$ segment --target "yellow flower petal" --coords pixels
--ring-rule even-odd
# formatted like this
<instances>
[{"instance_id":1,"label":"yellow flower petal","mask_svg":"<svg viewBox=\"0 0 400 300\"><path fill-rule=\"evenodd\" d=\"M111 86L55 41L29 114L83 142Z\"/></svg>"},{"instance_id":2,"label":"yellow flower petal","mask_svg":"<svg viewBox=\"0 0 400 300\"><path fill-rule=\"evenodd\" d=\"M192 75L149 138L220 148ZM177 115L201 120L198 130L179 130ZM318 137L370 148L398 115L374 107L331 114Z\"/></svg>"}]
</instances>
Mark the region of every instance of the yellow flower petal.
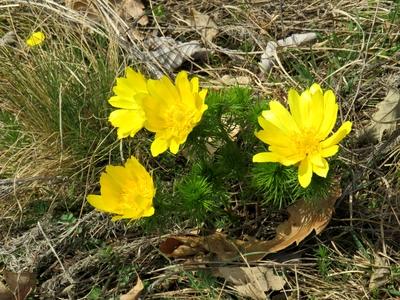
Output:
<instances>
[{"instance_id":1,"label":"yellow flower petal","mask_svg":"<svg viewBox=\"0 0 400 300\"><path fill-rule=\"evenodd\" d=\"M319 139L323 140L324 139L330 134L336 122L338 110L338 106L336 102L336 98L333 92L334 91L329 90L324 93L324 100L323 119L317 135Z\"/></svg>"},{"instance_id":2,"label":"yellow flower petal","mask_svg":"<svg viewBox=\"0 0 400 300\"><path fill-rule=\"evenodd\" d=\"M208 90L206 89L202 89L198 94L200 99L201 99L202 102L200 103L203 104L207 94Z\"/></svg>"},{"instance_id":3,"label":"yellow flower petal","mask_svg":"<svg viewBox=\"0 0 400 300\"><path fill-rule=\"evenodd\" d=\"M266 110L262 112L262 116L268 121L281 130L287 135L289 136L298 131L298 127L293 118L288 111L284 108L282 104L275 100L269 102L270 110Z\"/></svg>"},{"instance_id":4,"label":"yellow flower petal","mask_svg":"<svg viewBox=\"0 0 400 300\"><path fill-rule=\"evenodd\" d=\"M263 141L264 143L272 145L285 146L290 146L293 142L284 132L270 122L266 120L261 116L257 118L260 125L263 129L255 133L256 137Z\"/></svg>"},{"instance_id":5,"label":"yellow flower petal","mask_svg":"<svg viewBox=\"0 0 400 300\"><path fill-rule=\"evenodd\" d=\"M42 44L45 39L45 34L42 32L39 31L37 32L32 33L26 41L26 45L30 47L38 46L38 45Z\"/></svg>"},{"instance_id":6,"label":"yellow flower petal","mask_svg":"<svg viewBox=\"0 0 400 300\"><path fill-rule=\"evenodd\" d=\"M190 81L190 82L192 89L192 93L195 94L199 93L199 78L197 77L193 77Z\"/></svg>"},{"instance_id":7,"label":"yellow flower petal","mask_svg":"<svg viewBox=\"0 0 400 300\"><path fill-rule=\"evenodd\" d=\"M295 153L289 156L281 157L281 161L280 161L284 166L288 166L293 165L301 161L305 158L305 155L301 153Z\"/></svg>"},{"instance_id":8,"label":"yellow flower petal","mask_svg":"<svg viewBox=\"0 0 400 300\"><path fill-rule=\"evenodd\" d=\"M175 84L178 91L181 99L186 108L192 109L196 108L194 106L196 105L193 92L192 87L188 79L188 75L186 71L182 71L178 73L178 74L175 81L176 83Z\"/></svg>"},{"instance_id":9,"label":"yellow flower petal","mask_svg":"<svg viewBox=\"0 0 400 300\"><path fill-rule=\"evenodd\" d=\"M324 117L324 98L323 93L319 85L318 84L314 84L310 87L311 99L309 110L309 116L311 119L311 128L316 132L320 127Z\"/></svg>"},{"instance_id":10,"label":"yellow flower petal","mask_svg":"<svg viewBox=\"0 0 400 300\"><path fill-rule=\"evenodd\" d=\"M177 153L179 149L179 144L174 140L176 139L171 139L169 148L171 152L171 153L175 154Z\"/></svg>"},{"instance_id":11,"label":"yellow flower petal","mask_svg":"<svg viewBox=\"0 0 400 300\"><path fill-rule=\"evenodd\" d=\"M151 153L153 157L155 157L164 152L168 149L169 146L166 140L159 138L156 137L152 143L151 146Z\"/></svg>"},{"instance_id":12,"label":"yellow flower petal","mask_svg":"<svg viewBox=\"0 0 400 300\"><path fill-rule=\"evenodd\" d=\"M313 171L311 161L310 161L307 156L305 159L301 161L299 166L298 173L298 178L300 185L304 188L305 188L311 183L312 175Z\"/></svg>"},{"instance_id":13,"label":"yellow flower petal","mask_svg":"<svg viewBox=\"0 0 400 300\"><path fill-rule=\"evenodd\" d=\"M113 96L107 101L114 107L121 108L123 109L140 110L142 109L142 101L140 97L136 97L136 98L133 97L129 98L119 95L115 96Z\"/></svg>"},{"instance_id":14,"label":"yellow flower petal","mask_svg":"<svg viewBox=\"0 0 400 300\"><path fill-rule=\"evenodd\" d=\"M350 121L346 121L346 122L342 124L338 130L331 136L325 140L320 143L321 147L325 149L335 145L339 143L344 137L350 133L352 127L352 123Z\"/></svg>"},{"instance_id":15,"label":"yellow flower petal","mask_svg":"<svg viewBox=\"0 0 400 300\"><path fill-rule=\"evenodd\" d=\"M339 146L338 145L335 145L331 146L327 148L321 150L320 152L322 157L329 157L333 156L338 152L339 148Z\"/></svg>"},{"instance_id":16,"label":"yellow flower petal","mask_svg":"<svg viewBox=\"0 0 400 300\"><path fill-rule=\"evenodd\" d=\"M318 175L319 176L326 178L327 175L329 170L329 165L327 161L323 158L322 159L322 166L313 164L312 168L314 173Z\"/></svg>"},{"instance_id":17,"label":"yellow flower petal","mask_svg":"<svg viewBox=\"0 0 400 300\"><path fill-rule=\"evenodd\" d=\"M109 120L113 126L118 128L117 132L118 134L118 140L129 136L133 137L139 130L143 128L146 118L144 112L140 110L131 110L119 109L112 112L109 117Z\"/></svg>"},{"instance_id":18,"label":"yellow flower petal","mask_svg":"<svg viewBox=\"0 0 400 300\"><path fill-rule=\"evenodd\" d=\"M127 82L136 92L137 93L147 93L147 82L143 75L139 72L134 71L131 67L127 67L125 71L126 73Z\"/></svg>"},{"instance_id":19,"label":"yellow flower petal","mask_svg":"<svg viewBox=\"0 0 400 300\"><path fill-rule=\"evenodd\" d=\"M168 77L164 76L157 80L148 80L147 85L148 90L152 97L156 98L157 99L162 103L164 103L163 107L167 107L176 103L177 100L181 100L179 94L177 90Z\"/></svg>"},{"instance_id":20,"label":"yellow flower petal","mask_svg":"<svg viewBox=\"0 0 400 300\"><path fill-rule=\"evenodd\" d=\"M309 155L309 158L312 164L317 166L321 167L325 166L324 165L325 158L324 160L320 153L316 152L314 152Z\"/></svg>"},{"instance_id":21,"label":"yellow flower petal","mask_svg":"<svg viewBox=\"0 0 400 300\"><path fill-rule=\"evenodd\" d=\"M102 196L98 195L88 195L87 198L88 203L92 206L99 210L99 211L111 213L115 211L116 210L118 206L116 202L109 201L109 199L107 200L105 200Z\"/></svg>"},{"instance_id":22,"label":"yellow flower petal","mask_svg":"<svg viewBox=\"0 0 400 300\"><path fill-rule=\"evenodd\" d=\"M274 153L270 152L262 152L253 156L253 162L259 162L257 163L268 162L278 162L280 161L280 157Z\"/></svg>"},{"instance_id":23,"label":"yellow flower petal","mask_svg":"<svg viewBox=\"0 0 400 300\"><path fill-rule=\"evenodd\" d=\"M300 96L296 90L292 89L290 89L288 93L288 102L291 114L292 114L293 118L300 129L304 127L302 120L300 105Z\"/></svg>"}]
</instances>

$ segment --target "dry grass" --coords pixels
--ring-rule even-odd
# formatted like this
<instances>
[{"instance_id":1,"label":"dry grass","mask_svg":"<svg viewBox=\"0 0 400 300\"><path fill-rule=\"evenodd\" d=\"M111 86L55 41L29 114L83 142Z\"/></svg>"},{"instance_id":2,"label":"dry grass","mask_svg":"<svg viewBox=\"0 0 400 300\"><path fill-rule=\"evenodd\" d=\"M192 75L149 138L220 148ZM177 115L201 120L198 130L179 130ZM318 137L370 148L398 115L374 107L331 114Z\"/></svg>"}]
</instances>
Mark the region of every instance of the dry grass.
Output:
<instances>
[{"instance_id":1,"label":"dry grass","mask_svg":"<svg viewBox=\"0 0 400 300\"><path fill-rule=\"evenodd\" d=\"M207 60L188 62L182 67L200 75L212 89L224 86L223 75L248 77L255 93L262 97L283 98L289 86L305 87L314 80L335 91L341 104L340 119L354 121L355 133L365 127L376 104L385 97L387 76L400 73L398 50L400 46L400 5L392 1L220 1L146 1L147 12L151 20L149 26L139 28L144 39L138 42L130 34L135 22L126 22L106 6L107 1L96 0L100 18L92 20L63 7L58 2L5 0L0 2L0 36L15 29L19 38L15 47L18 55L26 55L20 43L33 27L45 27L58 37L62 32L66 42L72 31L75 39L96 34L115 40L113 48L105 51L112 69L116 73L124 61L137 64L150 75L162 73L162 66L150 56L145 41L152 36L168 36L180 41L201 40L200 34L187 22L193 8L214 18L219 30L217 37L203 46L208 50ZM238 299L223 281L197 278L192 267L168 260L159 253L157 246L162 237L140 233L134 224L112 224L107 216L89 211L84 206L84 195L96 177L96 162L107 159L119 151L116 143L96 155L77 156L67 147L60 158L60 132L34 128L42 125L30 124L31 131L21 131L12 146L0 150L0 265L13 271L28 270L37 272L38 285L35 293L45 299L105 299L117 296L133 287L137 273L147 284L145 299ZM336 208L336 214L324 233L284 252L281 257L294 254L296 258L277 265L289 283L284 293L270 295L275 299L400 299L400 201L399 134L398 130L378 144L362 141L354 133L340 154L345 176L342 181L343 194ZM269 74L262 74L257 64L268 41L284 38L292 33L316 32L319 36L316 45L281 50L278 63ZM391 271L381 287L371 291L369 285L372 274L383 267ZM18 116L21 112L2 95L0 99L0 111L11 111ZM315 255L319 245L324 245L328 254ZM259 264L269 263L280 258L272 255ZM96 290L101 290L101 298L91 298ZM267 215L261 223L276 222ZM0 78L1 91L9 83ZM49 24L63 25L54 30ZM68 220L68 209L74 214Z\"/></svg>"}]
</instances>

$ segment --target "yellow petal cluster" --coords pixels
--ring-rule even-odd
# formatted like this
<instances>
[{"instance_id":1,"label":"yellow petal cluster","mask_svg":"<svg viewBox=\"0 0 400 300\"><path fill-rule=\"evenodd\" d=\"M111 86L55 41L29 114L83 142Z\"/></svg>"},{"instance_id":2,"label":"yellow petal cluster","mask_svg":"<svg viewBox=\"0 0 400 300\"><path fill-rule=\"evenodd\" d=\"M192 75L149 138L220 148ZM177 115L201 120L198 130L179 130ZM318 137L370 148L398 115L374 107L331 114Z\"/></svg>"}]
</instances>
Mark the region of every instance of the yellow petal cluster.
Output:
<instances>
[{"instance_id":1,"label":"yellow petal cluster","mask_svg":"<svg viewBox=\"0 0 400 300\"><path fill-rule=\"evenodd\" d=\"M149 80L147 84L149 95L144 98L143 105L147 119L145 123L145 128L150 131L155 133L155 138L151 146L151 152L154 157L168 149L175 154L179 151L179 146L185 142L189 134L198 123L207 107L205 103L205 99L207 92L206 88L199 91L199 81L196 76L189 81L186 71L182 71L176 76L175 85L165 76L158 80Z\"/></svg>"},{"instance_id":2,"label":"yellow petal cluster","mask_svg":"<svg viewBox=\"0 0 400 300\"><path fill-rule=\"evenodd\" d=\"M259 153L253 156L253 162L278 162L286 166L298 164L298 179L301 186L306 187L310 184L313 173L325 178L329 170L329 164L325 158L330 157L336 154L339 148L338 143L351 131L352 123L348 121L342 124L338 130L329 137L337 120L338 106L335 95L331 89L324 92L318 84L314 83L310 88L300 94L292 88L288 94L288 101L290 112L281 104L277 101L271 101L269 104L269 110L264 110L258 120L262 130L256 132L257 138L269 145L268 152Z\"/></svg>"},{"instance_id":3,"label":"yellow petal cluster","mask_svg":"<svg viewBox=\"0 0 400 300\"><path fill-rule=\"evenodd\" d=\"M30 47L33 47L42 44L45 39L45 35L43 32L39 31L31 34L26 41L26 45Z\"/></svg>"},{"instance_id":4,"label":"yellow petal cluster","mask_svg":"<svg viewBox=\"0 0 400 300\"><path fill-rule=\"evenodd\" d=\"M127 218L132 219L137 219L154 215L153 199L155 192L152 177L138 161L134 156L127 160L124 166L107 166L105 171L101 175L100 180L101 190L100 188L101 195L89 195L87 198L88 202L97 209L104 212L115 214L113 221Z\"/></svg>"},{"instance_id":5,"label":"yellow petal cluster","mask_svg":"<svg viewBox=\"0 0 400 300\"><path fill-rule=\"evenodd\" d=\"M155 138L151 146L151 152L153 156L157 156L165 151L169 148L171 152L175 154L178 152L180 145L186 141L188 135L201 119L203 113L207 108L205 101L207 90L203 89L199 91L199 79L195 76L189 81L187 72L181 71L177 76L174 84L168 77L164 76L157 80L146 80L143 75L135 71L128 67L126 70L126 78L117 78L117 83L113 90L116 95L109 99L109 103L118 109L112 112L109 117L109 120L113 126L117 128L118 138L121 139L129 136L133 137L138 131L144 127L148 130L155 133Z\"/></svg>"},{"instance_id":6,"label":"yellow petal cluster","mask_svg":"<svg viewBox=\"0 0 400 300\"><path fill-rule=\"evenodd\" d=\"M114 94L108 101L110 104L118 109L110 113L109 120L113 126L117 128L118 140L129 136L133 137L139 130L143 128L146 118L142 103L143 96L147 95L147 81L141 73L135 71L131 68L127 66L124 77L117 78L116 84L113 89Z\"/></svg>"}]
</instances>

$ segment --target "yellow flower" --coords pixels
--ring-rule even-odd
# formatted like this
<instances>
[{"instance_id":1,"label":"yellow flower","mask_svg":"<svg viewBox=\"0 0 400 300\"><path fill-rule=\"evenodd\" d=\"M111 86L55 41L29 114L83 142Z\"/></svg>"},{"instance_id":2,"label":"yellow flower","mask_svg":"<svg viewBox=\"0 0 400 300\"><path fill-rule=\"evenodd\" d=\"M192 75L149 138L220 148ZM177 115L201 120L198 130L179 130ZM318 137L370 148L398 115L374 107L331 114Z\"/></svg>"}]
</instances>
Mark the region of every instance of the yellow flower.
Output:
<instances>
[{"instance_id":1,"label":"yellow flower","mask_svg":"<svg viewBox=\"0 0 400 300\"><path fill-rule=\"evenodd\" d=\"M342 124L338 130L328 138L336 122L338 110L338 105L334 94L332 90L323 91L319 85L314 83L310 88L306 90L300 95L293 89L289 90L288 97L288 101L290 112L284 108L284 106L277 101L272 101L269 103L270 109L262 112L262 117L260 116L258 120L262 130L256 132L256 136L265 143L270 145L268 148L269 152L264 152L254 155L253 162L278 162L286 166L293 165L299 163L298 175L298 179L302 187L306 187L310 184L313 172L322 177L326 177L329 169L328 161L324 158L330 157L336 154L339 148L338 143L351 131L352 123L348 121Z\"/></svg>"},{"instance_id":2,"label":"yellow flower","mask_svg":"<svg viewBox=\"0 0 400 300\"><path fill-rule=\"evenodd\" d=\"M155 190L151 176L134 156L127 160L125 166L107 166L105 172L102 173L100 179L101 190L101 195L88 195L87 199L90 204L100 211L116 214L112 219L113 221L127 218L132 219L137 219L154 215L154 208L152 202L155 192Z\"/></svg>"},{"instance_id":3,"label":"yellow flower","mask_svg":"<svg viewBox=\"0 0 400 300\"><path fill-rule=\"evenodd\" d=\"M27 46L32 47L42 44L45 39L45 35L43 32L39 31L37 32L32 33L26 41Z\"/></svg>"},{"instance_id":4,"label":"yellow flower","mask_svg":"<svg viewBox=\"0 0 400 300\"><path fill-rule=\"evenodd\" d=\"M141 128L142 130L146 117L142 105L142 97L147 94L146 80L141 73L135 72L132 68L128 67L126 69L126 78L122 77L117 78L117 82L113 89L115 95L108 100L111 105L119 109L113 111L109 116L109 120L114 127L118 128L117 132L118 140L129 136L133 137Z\"/></svg>"},{"instance_id":5,"label":"yellow flower","mask_svg":"<svg viewBox=\"0 0 400 300\"><path fill-rule=\"evenodd\" d=\"M206 88L199 91L199 80L196 76L189 81L186 71L182 71L176 76L175 85L165 76L158 80L149 80L147 84L149 95L143 99L143 105L146 115L145 128L152 132L155 132L155 138L151 146L151 152L154 157L165 151L169 148L173 155L177 153L180 145L186 141L188 135L201 119L203 112L208 108L204 102L207 92Z\"/></svg>"}]
</instances>

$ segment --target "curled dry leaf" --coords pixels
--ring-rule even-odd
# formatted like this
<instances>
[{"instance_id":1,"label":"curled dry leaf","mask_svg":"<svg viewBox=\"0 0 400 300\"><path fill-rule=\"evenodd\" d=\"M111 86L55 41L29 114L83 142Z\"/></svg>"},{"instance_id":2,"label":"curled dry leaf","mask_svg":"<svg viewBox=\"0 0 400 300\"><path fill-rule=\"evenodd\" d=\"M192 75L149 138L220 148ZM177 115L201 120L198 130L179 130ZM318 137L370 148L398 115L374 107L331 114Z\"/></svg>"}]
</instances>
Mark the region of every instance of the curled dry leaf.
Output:
<instances>
[{"instance_id":1,"label":"curled dry leaf","mask_svg":"<svg viewBox=\"0 0 400 300\"><path fill-rule=\"evenodd\" d=\"M191 9L192 15L191 25L199 32L201 36L203 41L207 43L212 41L214 37L218 34L218 29L216 24L211 17L205 14L203 14L198 11L194 9Z\"/></svg>"},{"instance_id":2,"label":"curled dry leaf","mask_svg":"<svg viewBox=\"0 0 400 300\"><path fill-rule=\"evenodd\" d=\"M275 62L275 57L277 57L277 48L280 47L284 48L285 47L295 47L308 42L315 40L317 37L316 33L310 32L311 33L298 34L294 34L284 39L279 40L276 42L272 41L268 42L263 54L262 54L260 63L259 64L260 69L264 72L268 72L273 66Z\"/></svg>"},{"instance_id":3,"label":"curled dry leaf","mask_svg":"<svg viewBox=\"0 0 400 300\"><path fill-rule=\"evenodd\" d=\"M181 66L183 62L187 60L204 59L208 51L201 46L199 41L181 42L176 41L169 37L155 37L145 41L145 44L149 50L149 54L157 61L168 71L172 71Z\"/></svg>"},{"instance_id":4,"label":"curled dry leaf","mask_svg":"<svg viewBox=\"0 0 400 300\"><path fill-rule=\"evenodd\" d=\"M143 291L144 287L143 283L139 277L137 277L137 281L135 285L129 292L125 294L120 296L120 300L135 300L139 299L141 292Z\"/></svg>"},{"instance_id":5,"label":"curled dry leaf","mask_svg":"<svg viewBox=\"0 0 400 300\"><path fill-rule=\"evenodd\" d=\"M318 234L325 228L331 219L334 208L334 204L341 194L340 188L336 186L328 197L315 201L311 201L299 200L288 208L289 217L288 220L279 225L276 230L276 235L274 239L265 241L259 241L255 239L249 240L230 240L225 234L217 233L207 236L172 236L160 244L160 249L165 255L175 258L183 258L200 254L205 254L213 256L219 260L225 261L240 257L240 254L245 255L248 261L254 261L262 259L267 254L277 252L286 248L294 243L298 244L314 231Z\"/></svg>"},{"instance_id":6,"label":"curled dry leaf","mask_svg":"<svg viewBox=\"0 0 400 300\"><path fill-rule=\"evenodd\" d=\"M282 290L286 282L281 276L275 275L273 270L271 268L261 267L220 267L215 269L214 274L216 276L222 277L229 282L233 284L233 288L242 296L257 300L262 300L266 299L265 292L271 290L275 291Z\"/></svg>"},{"instance_id":7,"label":"curled dry leaf","mask_svg":"<svg viewBox=\"0 0 400 300\"><path fill-rule=\"evenodd\" d=\"M144 8L146 7L143 4L140 0L123 0L118 4L117 5L117 13L125 20L134 19L140 25L144 26L148 24L149 22L148 18L145 14Z\"/></svg>"},{"instance_id":8,"label":"curled dry leaf","mask_svg":"<svg viewBox=\"0 0 400 300\"><path fill-rule=\"evenodd\" d=\"M391 75L387 81L388 87L387 94L383 101L379 102L376 106L377 110L371 117L371 122L366 129L366 133L371 136L374 141L381 141L385 131L387 135L392 133L396 129L396 125L400 119L400 75Z\"/></svg>"}]
</instances>

